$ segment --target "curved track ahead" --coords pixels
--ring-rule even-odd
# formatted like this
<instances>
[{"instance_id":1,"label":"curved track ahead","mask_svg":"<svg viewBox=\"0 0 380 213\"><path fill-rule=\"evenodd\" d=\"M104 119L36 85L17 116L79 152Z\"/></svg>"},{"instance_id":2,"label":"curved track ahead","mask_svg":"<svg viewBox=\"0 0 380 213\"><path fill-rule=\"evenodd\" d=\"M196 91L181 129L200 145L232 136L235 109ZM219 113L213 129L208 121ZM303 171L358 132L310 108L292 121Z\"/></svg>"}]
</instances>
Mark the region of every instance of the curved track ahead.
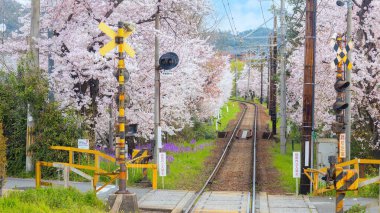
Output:
<instances>
[{"instance_id":1,"label":"curved track ahead","mask_svg":"<svg viewBox=\"0 0 380 213\"><path fill-rule=\"evenodd\" d=\"M240 117L235 127L230 135L228 142L223 151L220 158L213 171L201 189L196 194L184 211L185 213L193 211L198 202L206 200L203 197L207 195L207 199L211 199L211 193L213 193L217 196L228 196L232 194L236 197L237 195L241 197L239 202L247 205L252 204L251 207L241 209L248 213L250 209L253 213L255 209L255 202L248 202L252 199L255 200L256 164L256 146L258 113L258 109L256 105L248 102L239 101L244 107ZM236 135L239 130L248 130L248 129L252 130L253 135L252 139L236 139ZM219 205L216 201L214 205ZM251 193L252 195L251 199L249 197ZM244 198L244 201L240 200Z\"/></svg>"}]
</instances>

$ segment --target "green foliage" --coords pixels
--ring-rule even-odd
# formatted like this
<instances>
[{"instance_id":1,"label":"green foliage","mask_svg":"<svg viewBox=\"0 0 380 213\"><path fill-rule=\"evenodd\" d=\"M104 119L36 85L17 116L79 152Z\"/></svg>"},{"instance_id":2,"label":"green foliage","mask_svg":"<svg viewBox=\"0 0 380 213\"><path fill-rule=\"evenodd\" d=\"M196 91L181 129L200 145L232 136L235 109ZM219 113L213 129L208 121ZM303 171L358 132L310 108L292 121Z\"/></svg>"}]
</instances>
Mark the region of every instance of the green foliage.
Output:
<instances>
[{"instance_id":1,"label":"green foliage","mask_svg":"<svg viewBox=\"0 0 380 213\"><path fill-rule=\"evenodd\" d=\"M193 118L193 127L187 126L180 132L173 136L170 136L169 140L173 142L173 141L177 142L182 143L189 141L193 139L199 140L208 139L212 139L216 138L216 129L215 122L217 122L217 118L212 118L212 123L210 120L210 123L206 122L199 121L197 118ZM222 131L225 130L230 120L235 119L239 111L240 113L240 107L237 102L229 101L220 109L221 116L220 121L221 124L218 127L218 131ZM228 112L226 111L228 107Z\"/></svg>"},{"instance_id":2,"label":"green foliage","mask_svg":"<svg viewBox=\"0 0 380 213\"><path fill-rule=\"evenodd\" d=\"M52 145L58 145L73 146L75 142L80 136L84 136L83 129L78 123L78 117L70 110L62 112L54 103L46 103L48 91L48 80L43 70L30 66L32 63L29 55L19 61L17 71L5 72L0 70L0 120L3 124L4 132L4 136L8 138L7 145L7 156L8 162L13 162L7 166L7 175L18 176L25 170L25 167L27 112L28 103L35 122L34 134L35 142L30 148L33 153L34 160L54 161L61 160L67 160L68 156L58 151L54 151L47 149ZM51 174L51 172L42 175Z\"/></svg>"},{"instance_id":3,"label":"green foliage","mask_svg":"<svg viewBox=\"0 0 380 213\"><path fill-rule=\"evenodd\" d=\"M177 137L174 141L186 147L191 147L192 151L188 152L172 153L168 152L167 154L173 157L174 161L168 164L169 166L168 173L164 180L159 176L158 187L168 189L198 189L201 185L207 179L207 175L202 176L205 172L205 163L215 147L213 142L216 135L215 123L216 119L214 118L212 124L203 123L199 121L195 122L193 128L188 128L176 136ZM237 119L237 115L240 110L240 105L236 102L230 101L221 108L221 125L219 126L219 130L225 130L232 119ZM142 179L142 174L141 169L128 169L129 176L128 183L132 185ZM190 144L191 139L196 139L195 144ZM204 146L204 149L194 149L199 146ZM147 175L151 178L152 174L149 170ZM227 110L227 105L228 107L228 113Z\"/></svg>"},{"instance_id":4,"label":"green foliage","mask_svg":"<svg viewBox=\"0 0 380 213\"><path fill-rule=\"evenodd\" d=\"M343 212L348 213L365 213L366 211L366 206L362 206L359 204L355 204L357 205L353 205L349 210Z\"/></svg>"},{"instance_id":5,"label":"green foliage","mask_svg":"<svg viewBox=\"0 0 380 213\"><path fill-rule=\"evenodd\" d=\"M0 198L0 208L4 213L23 212L33 213L45 212L49 213L56 212L105 212L105 206L103 202L96 198L96 194L92 192L82 193L77 190L73 188L63 189L65 188L42 188L40 189L34 189L28 190L21 192L12 192L6 197Z\"/></svg>"},{"instance_id":6,"label":"green foliage","mask_svg":"<svg viewBox=\"0 0 380 213\"><path fill-rule=\"evenodd\" d=\"M205 163L208 157L211 155L212 151L215 147L212 140L198 140L195 144L191 144L188 142L184 142L183 145L187 147L195 147L202 144L206 144L205 148L189 152L177 153L172 153L168 152L167 154L173 156L174 162L168 163L169 167L167 171L167 176L163 178L158 176L158 189L183 189L192 190L199 189L204 182L207 178L207 175L205 173ZM138 182L142 179L142 169L128 169L129 177L128 181L128 185L133 185ZM151 170L148 170L148 176L151 181L152 175Z\"/></svg>"},{"instance_id":7,"label":"green foliage","mask_svg":"<svg viewBox=\"0 0 380 213\"><path fill-rule=\"evenodd\" d=\"M82 137L84 133L83 129L78 122L79 118L73 111L68 111L63 114L61 110L54 104L46 104L46 107L39 114L34 133L35 135L35 143L31 145L30 149L33 153L33 158L34 162L39 160L51 162L68 162L68 151L62 151L52 150L48 148L51 146L68 146L75 147L77 139ZM41 170L44 171L51 171L49 172L45 172L44 177L46 175L51 176L56 169L52 169L50 170Z\"/></svg>"},{"instance_id":8,"label":"green foliage","mask_svg":"<svg viewBox=\"0 0 380 213\"><path fill-rule=\"evenodd\" d=\"M27 109L27 103L31 104L32 113L35 117L40 112L45 105L45 98L47 95L48 81L45 75L43 75L43 71L30 66L30 57L28 56L21 60L18 66L17 71L13 72L5 72L0 70L0 120L3 124L4 134L8 139L7 144L7 160L13 164L8 164L7 171L9 175L15 175L24 170L25 160L26 125Z\"/></svg>"},{"instance_id":9,"label":"green foliage","mask_svg":"<svg viewBox=\"0 0 380 213\"><path fill-rule=\"evenodd\" d=\"M6 156L6 143L7 139L3 134L3 126L1 122L0 124L0 192L1 190L3 185L3 182L6 176L6 163L7 165ZM1 196L1 191L0 193Z\"/></svg>"},{"instance_id":10,"label":"green foliage","mask_svg":"<svg viewBox=\"0 0 380 213\"><path fill-rule=\"evenodd\" d=\"M231 71L234 72L235 72L235 66L239 74L244 68L245 64L243 61L237 60L233 60L235 61L231 61Z\"/></svg>"},{"instance_id":11,"label":"green foliage","mask_svg":"<svg viewBox=\"0 0 380 213\"><path fill-rule=\"evenodd\" d=\"M296 187L296 181L293 177L293 165L292 150L291 144L287 144L286 148L287 150L286 154L282 156L280 149L280 143L276 143L274 147L272 149L272 158L273 156L272 162L273 166L277 169L280 174L280 179L281 185L280 187L290 193L295 193ZM295 150L293 151L299 151L301 148L299 143L295 143Z\"/></svg>"}]
</instances>

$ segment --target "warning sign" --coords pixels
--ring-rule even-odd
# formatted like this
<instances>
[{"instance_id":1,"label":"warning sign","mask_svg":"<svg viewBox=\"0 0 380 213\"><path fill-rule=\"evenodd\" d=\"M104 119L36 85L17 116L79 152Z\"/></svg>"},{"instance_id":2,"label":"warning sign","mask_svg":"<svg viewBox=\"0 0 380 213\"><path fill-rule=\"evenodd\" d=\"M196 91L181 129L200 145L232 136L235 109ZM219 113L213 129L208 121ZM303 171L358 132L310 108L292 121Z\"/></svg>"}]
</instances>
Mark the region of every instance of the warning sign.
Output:
<instances>
[{"instance_id":1,"label":"warning sign","mask_svg":"<svg viewBox=\"0 0 380 213\"><path fill-rule=\"evenodd\" d=\"M346 158L346 147L345 138L345 134L340 134L339 139L339 157L342 158Z\"/></svg>"},{"instance_id":2,"label":"warning sign","mask_svg":"<svg viewBox=\"0 0 380 213\"><path fill-rule=\"evenodd\" d=\"M301 155L300 152L293 152L293 178L300 178L301 176L301 167L300 169L301 165L300 159Z\"/></svg>"}]
</instances>

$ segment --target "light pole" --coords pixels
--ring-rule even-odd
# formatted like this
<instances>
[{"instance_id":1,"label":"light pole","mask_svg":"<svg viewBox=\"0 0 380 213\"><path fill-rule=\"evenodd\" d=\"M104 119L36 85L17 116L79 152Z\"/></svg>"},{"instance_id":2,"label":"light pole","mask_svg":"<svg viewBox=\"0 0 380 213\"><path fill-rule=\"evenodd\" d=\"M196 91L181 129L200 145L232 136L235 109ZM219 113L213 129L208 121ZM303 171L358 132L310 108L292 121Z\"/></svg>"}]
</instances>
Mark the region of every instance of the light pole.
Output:
<instances>
[{"instance_id":1,"label":"light pole","mask_svg":"<svg viewBox=\"0 0 380 213\"><path fill-rule=\"evenodd\" d=\"M349 104L345 112L345 132L346 138L345 136L346 150L346 161L349 161L350 159L351 150L350 146L351 142L351 84L351 70L346 69L346 76L345 80L350 83L349 87L347 88L346 93L345 102ZM346 2L347 4L347 29L346 38L347 42L351 41L352 39L352 0L347 0L343 1L339 0L336 2L338 6L342 7ZM352 56L351 51L347 51L347 57L349 61L352 61Z\"/></svg>"}]
</instances>

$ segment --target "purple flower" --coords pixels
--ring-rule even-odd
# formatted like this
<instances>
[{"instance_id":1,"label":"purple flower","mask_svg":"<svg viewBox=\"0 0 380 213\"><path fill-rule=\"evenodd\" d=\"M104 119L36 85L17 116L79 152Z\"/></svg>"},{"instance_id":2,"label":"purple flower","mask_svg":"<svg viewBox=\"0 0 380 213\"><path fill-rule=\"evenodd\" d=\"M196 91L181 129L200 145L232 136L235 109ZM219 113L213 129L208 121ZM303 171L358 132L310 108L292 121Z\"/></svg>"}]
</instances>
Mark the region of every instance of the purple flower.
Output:
<instances>
[{"instance_id":1,"label":"purple flower","mask_svg":"<svg viewBox=\"0 0 380 213\"><path fill-rule=\"evenodd\" d=\"M163 146L162 151L167 152L172 152L176 153L180 152L180 148L173 143L167 143L163 144Z\"/></svg>"},{"instance_id":2,"label":"purple flower","mask_svg":"<svg viewBox=\"0 0 380 213\"><path fill-rule=\"evenodd\" d=\"M140 150L145 149L150 150L151 148L151 144L150 143L146 143L148 144L137 145L135 149L139 149Z\"/></svg>"},{"instance_id":3,"label":"purple flower","mask_svg":"<svg viewBox=\"0 0 380 213\"><path fill-rule=\"evenodd\" d=\"M174 157L170 155L169 156L168 154L166 158L168 163L170 163L174 161Z\"/></svg>"},{"instance_id":4,"label":"purple flower","mask_svg":"<svg viewBox=\"0 0 380 213\"><path fill-rule=\"evenodd\" d=\"M195 138L194 140L193 138L190 142L190 144L195 144L196 142Z\"/></svg>"}]
</instances>

